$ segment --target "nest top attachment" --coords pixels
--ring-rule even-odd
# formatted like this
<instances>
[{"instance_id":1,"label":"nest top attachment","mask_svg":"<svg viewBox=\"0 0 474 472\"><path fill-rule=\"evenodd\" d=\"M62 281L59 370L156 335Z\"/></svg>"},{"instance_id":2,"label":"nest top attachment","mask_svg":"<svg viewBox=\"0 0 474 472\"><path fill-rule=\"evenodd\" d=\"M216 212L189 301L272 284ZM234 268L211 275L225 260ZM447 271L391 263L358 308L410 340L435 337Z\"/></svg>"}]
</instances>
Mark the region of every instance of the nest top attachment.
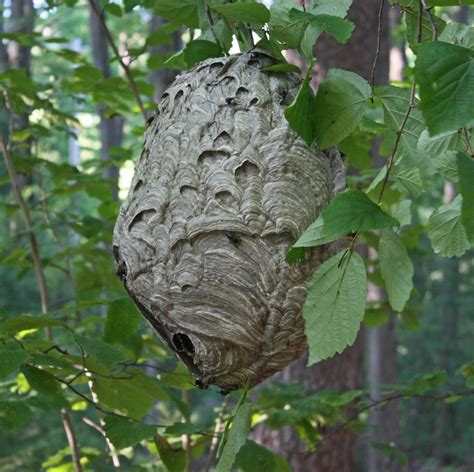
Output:
<instances>
[{"instance_id":1,"label":"nest top attachment","mask_svg":"<svg viewBox=\"0 0 474 472\"><path fill-rule=\"evenodd\" d=\"M214 384L228 390L255 385L280 370L303 353L306 348L302 312L308 276L328 255L325 247L311 250L303 261L289 266L285 261L287 251L307 226L313 222L335 193L335 183L341 164L338 156L329 156L310 148L290 129L283 113L296 94L300 80L292 74L273 74L260 70L276 63L265 51L253 52L205 61L177 78L164 94L146 134L142 153L137 161L130 191L116 222L113 247L118 273L129 293L149 323L175 353L182 359L201 387Z\"/></svg>"}]
</instances>

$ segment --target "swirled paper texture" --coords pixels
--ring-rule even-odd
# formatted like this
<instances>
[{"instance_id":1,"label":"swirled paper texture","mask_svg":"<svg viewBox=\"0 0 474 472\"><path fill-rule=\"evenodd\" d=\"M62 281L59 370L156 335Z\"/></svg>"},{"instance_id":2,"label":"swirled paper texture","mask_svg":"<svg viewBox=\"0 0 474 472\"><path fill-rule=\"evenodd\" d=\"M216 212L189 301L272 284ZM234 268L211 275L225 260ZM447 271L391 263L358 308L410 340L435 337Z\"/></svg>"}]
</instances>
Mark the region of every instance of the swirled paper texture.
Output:
<instances>
[{"instance_id":1,"label":"swirled paper texture","mask_svg":"<svg viewBox=\"0 0 474 472\"><path fill-rule=\"evenodd\" d=\"M308 276L330 253L327 247L312 248L304 261L289 265L285 261L286 253L306 227L313 222L344 183L341 161L336 150L328 155L309 148L290 128L284 116L284 110L297 94L299 80L295 75L268 73L260 70L275 63L263 50L204 61L176 79L164 94L146 134L142 153L137 161L130 192L120 211L114 234L114 251L118 273L130 295L153 328L185 363L200 385L216 384L226 390L255 385L280 370L303 353L306 348L302 312Z\"/></svg>"}]
</instances>

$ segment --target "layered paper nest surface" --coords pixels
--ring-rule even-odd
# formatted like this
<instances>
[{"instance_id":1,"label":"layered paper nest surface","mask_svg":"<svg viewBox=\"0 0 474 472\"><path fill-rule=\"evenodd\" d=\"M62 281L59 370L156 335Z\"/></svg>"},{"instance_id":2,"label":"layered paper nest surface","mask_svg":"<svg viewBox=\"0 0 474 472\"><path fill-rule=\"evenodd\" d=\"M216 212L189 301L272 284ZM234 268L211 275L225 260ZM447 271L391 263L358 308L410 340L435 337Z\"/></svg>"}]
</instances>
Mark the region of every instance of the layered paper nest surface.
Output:
<instances>
[{"instance_id":1,"label":"layered paper nest surface","mask_svg":"<svg viewBox=\"0 0 474 472\"><path fill-rule=\"evenodd\" d=\"M306 347L302 309L306 294L306 282L315 267L328 257L330 248L321 247L310 250L304 261L289 265L285 261L286 253L298 237L316 218L344 183L341 160L336 151L327 154L311 149L289 127L283 111L296 96L300 80L294 75L261 71L276 62L264 50L249 53L204 61L176 79L164 94L146 134L142 153L137 161L129 194L120 211L114 234L114 252L119 276L146 319L167 344L185 363L201 387L214 383L226 390L255 385L283 368L303 353Z\"/></svg>"}]
</instances>

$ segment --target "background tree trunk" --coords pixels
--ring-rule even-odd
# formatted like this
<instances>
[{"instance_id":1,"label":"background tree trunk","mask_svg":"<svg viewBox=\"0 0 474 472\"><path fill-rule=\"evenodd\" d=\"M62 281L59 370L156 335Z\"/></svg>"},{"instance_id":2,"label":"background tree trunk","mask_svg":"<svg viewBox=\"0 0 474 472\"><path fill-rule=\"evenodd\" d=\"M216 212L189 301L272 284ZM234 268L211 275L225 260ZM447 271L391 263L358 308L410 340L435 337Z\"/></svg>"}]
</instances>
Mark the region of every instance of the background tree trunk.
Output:
<instances>
[{"instance_id":1,"label":"background tree trunk","mask_svg":"<svg viewBox=\"0 0 474 472\"><path fill-rule=\"evenodd\" d=\"M97 112L100 118L101 156L102 160L110 160L110 148L122 146L124 119L121 115L108 118L105 114L105 105L100 104L97 108ZM90 8L90 37L94 62L97 68L101 71L104 78L109 78L111 75L107 42L103 28L100 20L92 8ZM113 195L115 200L118 200L118 187L119 171L116 166L110 166L105 172L105 176L113 182ZM95 0L98 7L105 22L104 13L96 0Z\"/></svg>"},{"instance_id":2,"label":"background tree trunk","mask_svg":"<svg viewBox=\"0 0 474 472\"><path fill-rule=\"evenodd\" d=\"M329 68L336 67L354 71L367 79L371 77L373 63L376 52L379 19L378 15L380 0L355 0L349 12L349 19L355 22L356 28L353 35L346 45L340 45L328 36L321 38L314 51L318 59L316 70L317 82L321 81ZM348 430L343 430L333 435L319 445L315 453L308 455L304 454L304 445L291 428L285 428L279 431L271 431L266 428L260 428L256 433L256 439L266 446L280 453L287 459L293 472L351 472L355 470L355 456L356 435ZM286 382L297 382L307 386L309 391L328 390L339 392L359 388L362 382L362 359L363 343L360 335L353 347L346 349L342 354L306 369L306 355L288 367L276 378ZM388 11L386 7L381 15L382 31L380 55L377 64L376 84L384 84L388 82L389 68L389 34ZM377 150L374 145L373 157L377 158Z\"/></svg>"}]
</instances>

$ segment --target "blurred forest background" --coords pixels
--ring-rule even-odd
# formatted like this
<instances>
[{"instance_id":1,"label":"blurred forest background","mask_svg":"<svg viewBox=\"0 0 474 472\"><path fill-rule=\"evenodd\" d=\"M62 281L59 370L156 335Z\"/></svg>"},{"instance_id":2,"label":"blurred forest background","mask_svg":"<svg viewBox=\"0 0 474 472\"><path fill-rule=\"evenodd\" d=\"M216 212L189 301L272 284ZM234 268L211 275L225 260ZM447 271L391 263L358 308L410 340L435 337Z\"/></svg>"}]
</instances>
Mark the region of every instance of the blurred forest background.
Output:
<instances>
[{"instance_id":1,"label":"blurred forest background","mask_svg":"<svg viewBox=\"0 0 474 472\"><path fill-rule=\"evenodd\" d=\"M0 161L0 313L3 322L19 319L26 322L6 331L36 351L35 366L48 365L48 375L61 376L70 365L56 351L78 356L77 338L90 354L120 375L142 369L137 381L112 399L112 377L104 376L99 402L109 407L97 410L86 379L79 386L54 392L56 387L35 386L36 366L0 380L0 471L128 470L164 470L169 443L194 456L193 470L210 470L216 446L211 434L219 432L237 397L224 400L216 390L201 391L141 319L116 277L111 250L111 234L120 203L126 195L133 171L133 159L140 154L145 124L165 88L184 65L178 61L164 62L197 34L197 24L185 29L164 19L152 0L93 1L57 0L0 0L0 129L10 145L17 175L16 181L28 206L46 277L48 306L42 309L69 327L47 326L55 340L42 338L43 326L28 325L28 315L41 315L40 292L32 262L27 230L12 191L4 161ZM302 359L253 393L255 429L237 458L241 471L290 470L431 471L473 471L474 409L472 397L460 398L447 393L465 391L466 364L473 355L474 317L474 253L471 249L459 258L435 257L428 240L419 230L438 201L450 202L454 194L453 184L440 182L436 190L417 198L413 220L404 237L415 267L415 290L403 314L392 314L379 283L380 274L374 269L369 290L369 306L356 345L335 358L307 369ZM358 25L352 39L343 47L326 37L318 43L315 82L320 81L329 67L343 67L369 78L377 41L379 1L355 0L348 16ZM385 5L382 15L383 30L377 82L405 82L414 58L406 42L406 25L399 7ZM162 447L141 430L131 432L131 422L124 426L128 439L118 438L115 446L103 439L104 428L116 428L109 410L123 411L119 404L128 401L140 404L123 412L147 425L179 425L172 429L161 429ZM367 180L378 154L363 135L341 145L351 165L351 183ZM365 409L345 430L337 429L358 407L350 403L366 393L372 402L416 384L405 399L397 393L389 403ZM437 7L440 18L469 24L473 16L471 7ZM79 449L74 453L64 431L70 421ZM287 60L304 68L304 60L290 49ZM254 440L284 457L286 462L258 448ZM259 456L273 467L254 465ZM175 3L177 8L190 8L188 0ZM160 379L160 384L148 385L146 378ZM44 389L45 399L31 391ZM2 344L13 342L3 333ZM128 74L132 75L136 90L131 87Z\"/></svg>"}]
</instances>

